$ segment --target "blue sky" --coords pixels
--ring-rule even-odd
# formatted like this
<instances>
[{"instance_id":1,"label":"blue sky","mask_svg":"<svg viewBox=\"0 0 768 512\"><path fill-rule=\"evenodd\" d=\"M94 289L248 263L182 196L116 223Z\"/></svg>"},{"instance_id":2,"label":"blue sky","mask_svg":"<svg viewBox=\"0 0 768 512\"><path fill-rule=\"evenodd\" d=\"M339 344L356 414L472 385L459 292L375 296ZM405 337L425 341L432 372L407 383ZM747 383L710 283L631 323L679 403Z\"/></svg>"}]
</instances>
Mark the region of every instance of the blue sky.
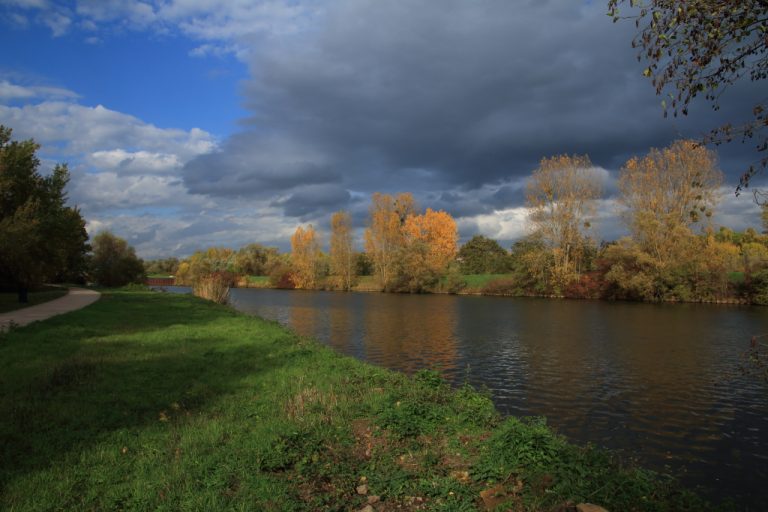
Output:
<instances>
[{"instance_id":1,"label":"blue sky","mask_svg":"<svg viewBox=\"0 0 768 512\"><path fill-rule=\"evenodd\" d=\"M17 138L35 138L43 146L44 168L64 160L72 170L69 199L83 210L91 233L107 228L129 240L143 257L182 256L210 245L238 246L256 241L284 247L297 224L312 223L324 233L331 211L348 209L361 229L371 192L413 191L422 207L446 209L457 218L462 238L481 232L507 244L527 232L523 194L526 179L541 157L564 153L588 153L604 181L606 196L599 208L596 237L610 239L622 234L614 199L617 171L628 158L681 137L695 137L726 119L743 117L763 92L753 84L740 85L726 95L720 113L696 104L687 119L662 119L660 105L630 45L635 25L610 22L601 3L552 2L371 0L140 0L5 0L0 3L0 47L13 50L0 53L0 123L12 127ZM736 199L732 192L741 171L754 157L748 144L718 148L726 179L717 223L739 228L758 224L758 210L748 194Z\"/></svg>"}]
</instances>

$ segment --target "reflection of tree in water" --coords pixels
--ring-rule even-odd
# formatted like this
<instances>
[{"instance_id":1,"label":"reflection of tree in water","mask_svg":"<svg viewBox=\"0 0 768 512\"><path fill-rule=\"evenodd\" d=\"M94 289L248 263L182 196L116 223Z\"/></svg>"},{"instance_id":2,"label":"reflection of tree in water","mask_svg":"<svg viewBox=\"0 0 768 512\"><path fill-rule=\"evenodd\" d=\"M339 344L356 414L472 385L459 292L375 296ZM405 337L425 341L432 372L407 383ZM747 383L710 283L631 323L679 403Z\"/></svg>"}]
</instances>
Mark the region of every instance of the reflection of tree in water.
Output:
<instances>
[{"instance_id":1,"label":"reflection of tree in water","mask_svg":"<svg viewBox=\"0 0 768 512\"><path fill-rule=\"evenodd\" d=\"M295 332L302 336L315 337L318 332L318 319L319 309L312 301L313 294L297 291L291 293L291 303L287 313L289 313L288 322L289 327Z\"/></svg>"},{"instance_id":2,"label":"reflection of tree in water","mask_svg":"<svg viewBox=\"0 0 768 512\"><path fill-rule=\"evenodd\" d=\"M354 323L352 305L348 294L335 294L330 297L328 315L330 334L328 342L331 346L343 353L352 354L354 341L353 331Z\"/></svg>"},{"instance_id":3,"label":"reflection of tree in water","mask_svg":"<svg viewBox=\"0 0 768 512\"><path fill-rule=\"evenodd\" d=\"M457 343L455 336L457 322L456 297L448 296L423 296L379 295L374 306L365 308L365 337L364 342L368 360L409 373L425 368L433 368L443 372L449 372L456 369L458 356Z\"/></svg>"}]
</instances>

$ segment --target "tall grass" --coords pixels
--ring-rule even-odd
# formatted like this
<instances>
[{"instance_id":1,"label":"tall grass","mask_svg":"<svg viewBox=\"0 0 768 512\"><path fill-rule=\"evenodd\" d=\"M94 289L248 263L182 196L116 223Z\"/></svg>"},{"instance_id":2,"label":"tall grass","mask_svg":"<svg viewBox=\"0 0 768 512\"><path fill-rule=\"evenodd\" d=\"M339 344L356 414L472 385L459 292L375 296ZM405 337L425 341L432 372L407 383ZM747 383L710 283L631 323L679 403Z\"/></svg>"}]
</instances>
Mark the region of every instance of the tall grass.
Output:
<instances>
[{"instance_id":1,"label":"tall grass","mask_svg":"<svg viewBox=\"0 0 768 512\"><path fill-rule=\"evenodd\" d=\"M232 278L222 273L213 273L202 276L195 281L193 288L194 295L214 302L220 304L227 304L229 300L231 280Z\"/></svg>"}]
</instances>

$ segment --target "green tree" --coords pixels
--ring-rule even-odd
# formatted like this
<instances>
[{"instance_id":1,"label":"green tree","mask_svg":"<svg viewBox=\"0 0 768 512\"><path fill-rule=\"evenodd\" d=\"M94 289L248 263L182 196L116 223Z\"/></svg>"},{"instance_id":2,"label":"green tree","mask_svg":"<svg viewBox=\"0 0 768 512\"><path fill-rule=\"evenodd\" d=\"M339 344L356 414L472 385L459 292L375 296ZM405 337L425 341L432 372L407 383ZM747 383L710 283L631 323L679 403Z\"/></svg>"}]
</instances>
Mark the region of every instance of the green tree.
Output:
<instances>
[{"instance_id":1,"label":"green tree","mask_svg":"<svg viewBox=\"0 0 768 512\"><path fill-rule=\"evenodd\" d=\"M142 283L145 279L144 264L136 255L134 249L123 239L106 230L93 237L93 255L91 261L91 268L92 276L97 283L102 286L112 287L123 286L130 283Z\"/></svg>"},{"instance_id":2,"label":"green tree","mask_svg":"<svg viewBox=\"0 0 768 512\"><path fill-rule=\"evenodd\" d=\"M671 102L663 101L664 115L668 113L687 115L690 103L698 96L703 96L715 110L719 110L719 99L726 88L739 81L761 81L768 77L768 2L761 0L724 1L720 0L608 0L609 13L615 21L624 18L634 19L639 31L631 44L641 50L637 56L648 64L643 74L651 79L658 95L668 92ZM735 138L757 140L756 151L764 153L768 150L766 103L765 99L753 106L751 119L714 128L702 142L725 143ZM752 176L768 164L768 156L763 156L757 165L752 165L743 173L736 194L749 185ZM629 4L632 8L627 15L619 10L621 4Z\"/></svg>"},{"instance_id":3,"label":"green tree","mask_svg":"<svg viewBox=\"0 0 768 512\"><path fill-rule=\"evenodd\" d=\"M16 289L20 302L27 302L27 290L48 280L67 277L77 277L84 270L88 236L85 230L85 223L78 209L66 206L65 188L69 180L69 173L66 165L57 165L48 176L41 175L38 170L40 163L36 155L39 145L32 140L22 141L11 141L12 130L0 125L0 285Z\"/></svg>"},{"instance_id":4,"label":"green tree","mask_svg":"<svg viewBox=\"0 0 768 512\"><path fill-rule=\"evenodd\" d=\"M507 272L510 267L510 263L509 254L493 239L480 235L475 235L472 239L462 246L458 253L458 258L460 262L460 269L463 274L498 274Z\"/></svg>"},{"instance_id":5,"label":"green tree","mask_svg":"<svg viewBox=\"0 0 768 512\"><path fill-rule=\"evenodd\" d=\"M260 276L267 275L267 261L277 253L277 248L265 247L260 244L253 243L245 246L238 250L234 257L234 272L243 275L255 275Z\"/></svg>"}]
</instances>

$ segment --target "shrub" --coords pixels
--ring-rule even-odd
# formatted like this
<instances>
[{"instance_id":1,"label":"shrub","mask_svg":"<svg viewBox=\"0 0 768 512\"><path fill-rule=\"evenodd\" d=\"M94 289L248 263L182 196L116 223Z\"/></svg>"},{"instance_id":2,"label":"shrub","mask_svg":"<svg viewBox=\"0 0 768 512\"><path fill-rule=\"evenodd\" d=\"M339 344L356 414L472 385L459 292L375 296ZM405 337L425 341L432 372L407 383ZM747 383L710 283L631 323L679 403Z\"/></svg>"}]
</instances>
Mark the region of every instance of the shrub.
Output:
<instances>
[{"instance_id":1,"label":"shrub","mask_svg":"<svg viewBox=\"0 0 768 512\"><path fill-rule=\"evenodd\" d=\"M483 286L482 293L488 295L522 295L523 291L516 280L512 279L497 279L489 282Z\"/></svg>"},{"instance_id":2,"label":"shrub","mask_svg":"<svg viewBox=\"0 0 768 512\"><path fill-rule=\"evenodd\" d=\"M292 289L296 288L291 267L285 263L281 263L274 266L271 270L269 276L269 282L272 287L280 289Z\"/></svg>"}]
</instances>

